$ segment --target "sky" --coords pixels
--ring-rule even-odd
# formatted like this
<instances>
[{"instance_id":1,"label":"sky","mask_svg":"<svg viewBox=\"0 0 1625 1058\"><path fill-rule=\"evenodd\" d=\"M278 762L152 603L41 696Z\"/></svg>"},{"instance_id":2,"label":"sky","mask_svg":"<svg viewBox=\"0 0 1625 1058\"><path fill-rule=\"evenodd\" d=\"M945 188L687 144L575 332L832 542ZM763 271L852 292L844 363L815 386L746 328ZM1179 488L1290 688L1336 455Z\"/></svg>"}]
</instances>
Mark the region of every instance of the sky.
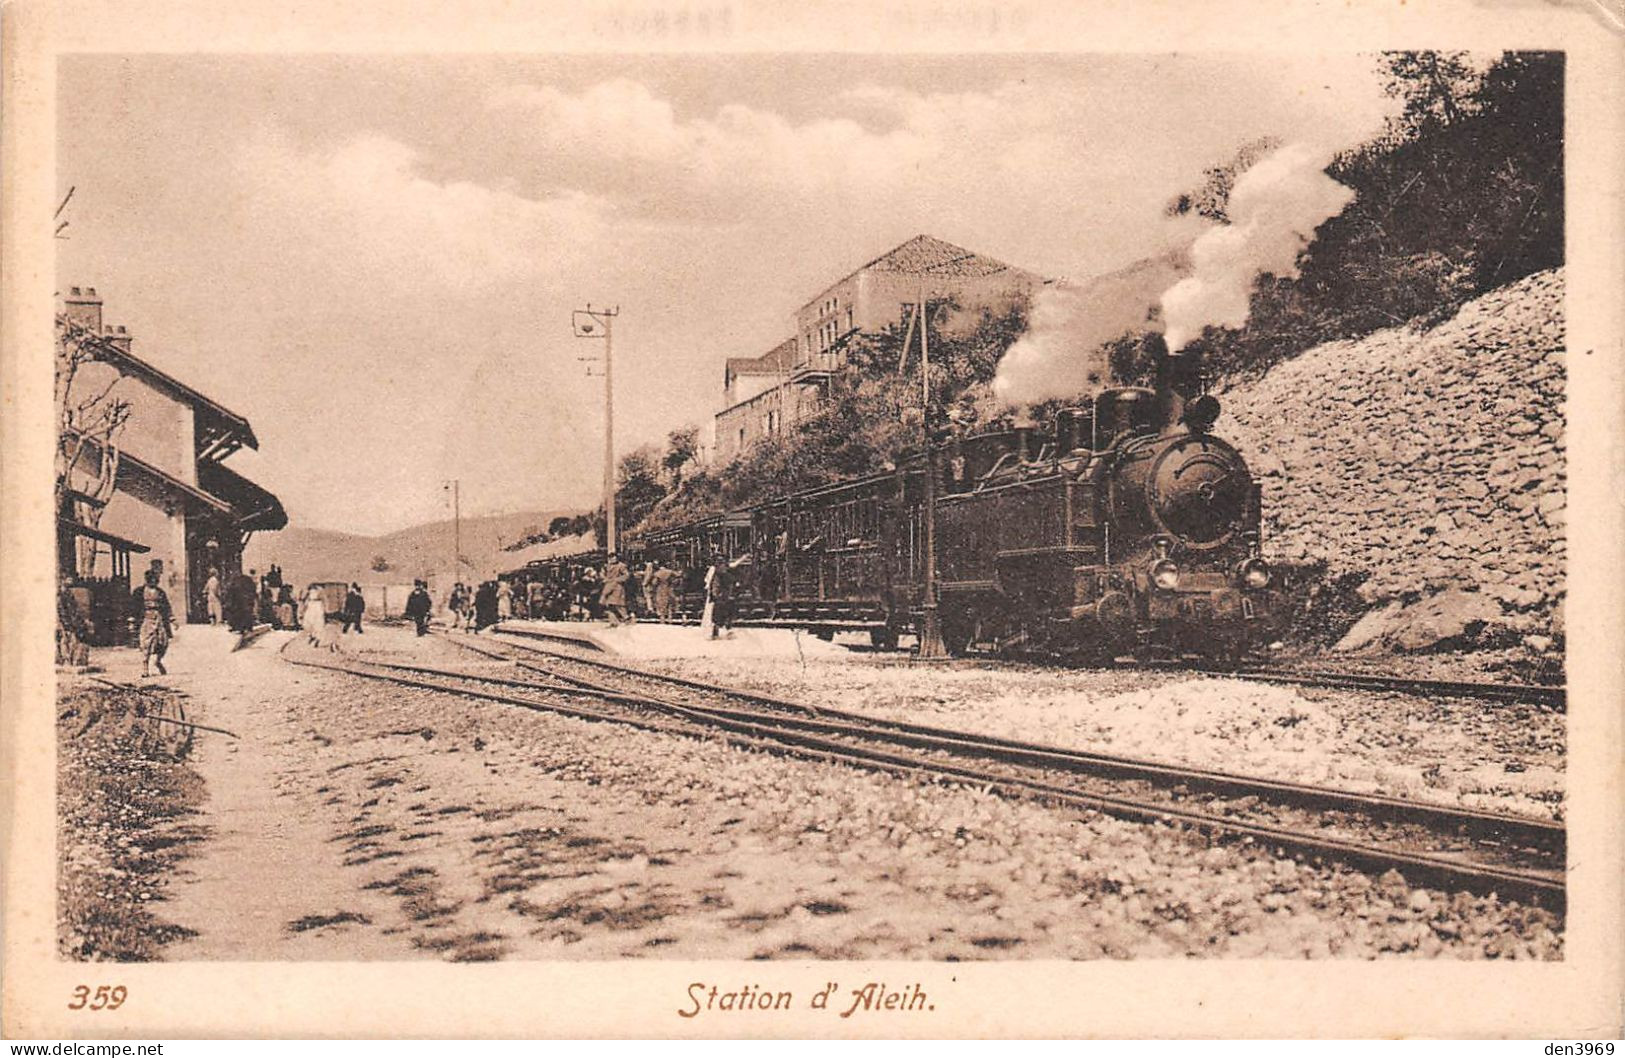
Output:
<instances>
[{"instance_id":1,"label":"sky","mask_svg":"<svg viewBox=\"0 0 1625 1058\"><path fill-rule=\"evenodd\" d=\"M915 56L846 55L437 57L77 55L58 63L59 184L75 188L58 257L58 286L96 286L107 323L128 325L139 354L251 420L261 444L230 463L281 496L293 525L377 534L450 514L444 482L459 480L465 514L593 505L602 483L602 384L578 358L600 352L600 343L572 337L571 309L615 303L616 451L623 453L687 424L705 424L720 406L725 358L758 355L791 336L795 309L856 267L922 231L1048 277L1084 278L1134 262L1195 234L1161 209L1244 143L1268 135L1326 153L1375 133L1390 109L1373 55Z\"/></svg>"}]
</instances>

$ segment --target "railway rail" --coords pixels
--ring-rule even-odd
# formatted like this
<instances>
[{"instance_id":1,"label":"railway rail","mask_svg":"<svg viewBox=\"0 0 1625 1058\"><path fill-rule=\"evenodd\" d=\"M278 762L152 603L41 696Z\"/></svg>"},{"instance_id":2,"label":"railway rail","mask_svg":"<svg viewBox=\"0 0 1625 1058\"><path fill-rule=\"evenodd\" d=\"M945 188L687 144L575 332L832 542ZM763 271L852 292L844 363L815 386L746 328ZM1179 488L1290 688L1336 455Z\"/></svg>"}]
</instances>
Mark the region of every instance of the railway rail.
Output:
<instances>
[{"instance_id":1,"label":"railway rail","mask_svg":"<svg viewBox=\"0 0 1625 1058\"><path fill-rule=\"evenodd\" d=\"M286 655L293 663L527 708L708 738L721 736L742 747L929 779L970 783L1011 797L1033 799L1144 822L1189 827L1219 837L1257 843L1307 858L1336 860L1374 871L1398 869L1411 883L1497 893L1561 910L1564 902L1563 864L1567 838L1561 823L1162 764L859 716L585 658L504 642L527 658L450 638L458 646L534 675L525 679L382 661L321 661ZM619 676L619 687L572 669L576 665Z\"/></svg>"},{"instance_id":2,"label":"railway rail","mask_svg":"<svg viewBox=\"0 0 1625 1058\"><path fill-rule=\"evenodd\" d=\"M1221 666L1213 665L1188 666L1176 661L1128 666L1167 671L1185 670L1209 675L1307 687L1410 694L1426 698L1463 698L1503 704L1525 704L1566 712L1566 685L1437 680L1393 675L1272 667L1257 665ZM532 629L503 628L501 634L592 649L578 639ZM979 656L960 660L985 664L997 658ZM1048 656L1020 657L1024 661L1054 661Z\"/></svg>"},{"instance_id":3,"label":"railway rail","mask_svg":"<svg viewBox=\"0 0 1625 1058\"><path fill-rule=\"evenodd\" d=\"M1328 688L1396 692L1435 698L1467 698L1499 703L1535 705L1566 712L1566 686L1438 680L1387 675L1241 666L1233 668L1202 667L1199 672L1276 683Z\"/></svg>"}]
</instances>

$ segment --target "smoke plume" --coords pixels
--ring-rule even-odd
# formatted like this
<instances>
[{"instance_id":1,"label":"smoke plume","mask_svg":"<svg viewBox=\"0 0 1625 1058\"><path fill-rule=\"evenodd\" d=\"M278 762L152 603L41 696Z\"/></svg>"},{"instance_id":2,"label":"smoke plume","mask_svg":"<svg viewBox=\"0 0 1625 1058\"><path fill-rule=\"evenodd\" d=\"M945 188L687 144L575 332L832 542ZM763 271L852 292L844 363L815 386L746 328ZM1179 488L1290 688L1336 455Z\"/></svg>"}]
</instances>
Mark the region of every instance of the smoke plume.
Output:
<instances>
[{"instance_id":1,"label":"smoke plume","mask_svg":"<svg viewBox=\"0 0 1625 1058\"><path fill-rule=\"evenodd\" d=\"M1355 192L1324 174L1324 161L1304 145L1292 144L1271 153L1238 177L1225 209L1231 221L1206 231L1192 246L1193 273L1168 289L1161 298L1168 348L1176 351L1200 335L1206 326L1239 327L1247 322L1253 281L1262 272L1289 279L1298 276L1297 258L1322 223L1341 212L1355 198Z\"/></svg>"},{"instance_id":2,"label":"smoke plume","mask_svg":"<svg viewBox=\"0 0 1625 1058\"><path fill-rule=\"evenodd\" d=\"M1009 349L1000 361L993 383L993 393L1007 405L1030 404L1053 398L1070 397L1109 385L1111 370L1104 344L1135 330L1147 329L1158 296L1179 273L1170 257L1163 257L1079 284L1058 283L1044 288L1035 296L1027 330Z\"/></svg>"}]
</instances>

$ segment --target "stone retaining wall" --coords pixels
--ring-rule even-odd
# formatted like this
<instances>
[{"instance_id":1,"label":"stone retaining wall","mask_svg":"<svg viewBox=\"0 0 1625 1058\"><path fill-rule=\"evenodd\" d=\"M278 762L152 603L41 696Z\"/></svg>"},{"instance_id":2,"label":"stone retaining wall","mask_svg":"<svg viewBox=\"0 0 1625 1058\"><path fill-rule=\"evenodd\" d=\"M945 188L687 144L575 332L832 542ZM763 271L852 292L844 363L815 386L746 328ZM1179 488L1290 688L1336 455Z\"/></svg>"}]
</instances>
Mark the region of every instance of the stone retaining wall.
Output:
<instances>
[{"instance_id":1,"label":"stone retaining wall","mask_svg":"<svg viewBox=\"0 0 1625 1058\"><path fill-rule=\"evenodd\" d=\"M1288 562L1327 561L1330 574L1369 573L1360 593L1369 603L1464 600L1479 624L1500 625L1525 634L1560 632L1565 583L1565 471L1563 274L1561 269L1533 275L1469 302L1454 318L1428 331L1393 328L1362 339L1324 344L1275 367L1262 378L1218 393L1225 409L1216 431L1240 445L1263 484L1265 556Z\"/></svg>"}]
</instances>

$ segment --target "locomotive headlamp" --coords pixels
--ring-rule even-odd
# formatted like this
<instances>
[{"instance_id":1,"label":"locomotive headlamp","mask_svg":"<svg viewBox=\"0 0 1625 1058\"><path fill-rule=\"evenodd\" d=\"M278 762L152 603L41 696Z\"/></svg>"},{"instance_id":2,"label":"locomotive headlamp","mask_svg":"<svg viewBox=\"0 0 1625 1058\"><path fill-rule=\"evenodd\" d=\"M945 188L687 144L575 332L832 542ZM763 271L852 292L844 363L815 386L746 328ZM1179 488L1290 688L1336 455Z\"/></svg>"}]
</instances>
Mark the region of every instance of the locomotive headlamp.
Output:
<instances>
[{"instance_id":1,"label":"locomotive headlamp","mask_svg":"<svg viewBox=\"0 0 1625 1058\"><path fill-rule=\"evenodd\" d=\"M1152 566L1151 573L1151 580L1156 588L1166 591L1172 591L1178 587L1180 580L1180 572L1176 564L1171 559L1161 559Z\"/></svg>"},{"instance_id":2,"label":"locomotive headlamp","mask_svg":"<svg viewBox=\"0 0 1625 1058\"><path fill-rule=\"evenodd\" d=\"M1258 558L1251 558L1244 561L1239 568L1239 578L1245 587L1256 590L1265 588L1269 585L1272 573L1267 563Z\"/></svg>"},{"instance_id":3,"label":"locomotive headlamp","mask_svg":"<svg viewBox=\"0 0 1625 1058\"><path fill-rule=\"evenodd\" d=\"M1189 403L1184 410L1183 420L1196 432L1205 432L1211 428L1219 416L1221 408L1218 400L1210 395L1202 395Z\"/></svg>"}]
</instances>

